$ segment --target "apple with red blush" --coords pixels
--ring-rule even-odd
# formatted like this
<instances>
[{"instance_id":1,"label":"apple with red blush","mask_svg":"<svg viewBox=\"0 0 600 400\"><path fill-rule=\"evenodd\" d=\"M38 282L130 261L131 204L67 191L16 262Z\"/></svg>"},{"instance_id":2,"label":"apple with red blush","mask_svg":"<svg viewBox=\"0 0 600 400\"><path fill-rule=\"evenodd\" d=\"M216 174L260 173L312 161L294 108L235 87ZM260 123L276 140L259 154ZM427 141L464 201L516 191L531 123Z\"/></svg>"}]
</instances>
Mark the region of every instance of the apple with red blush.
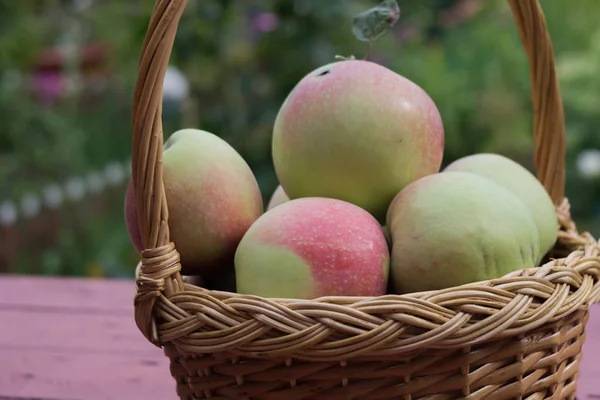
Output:
<instances>
[{"instance_id":1,"label":"apple with red blush","mask_svg":"<svg viewBox=\"0 0 600 400\"><path fill-rule=\"evenodd\" d=\"M163 151L163 177L169 213L169 222L170 237L181 257L182 273L189 275L201 275L206 278L215 275L227 275L227 266L233 265L233 259L238 243L251 225L263 212L262 198L259 187L251 169L239 153L223 139L206 131L194 129L184 129L173 133L165 143ZM130 180L125 197L125 218L128 232L135 249L140 253L143 249L142 239L138 219L138 208L132 182Z\"/></svg>"},{"instance_id":2,"label":"apple with red blush","mask_svg":"<svg viewBox=\"0 0 600 400\"><path fill-rule=\"evenodd\" d=\"M343 200L362 207L383 223L389 205L396 194L407 185L424 176L437 173L441 165L444 147L444 131L441 116L434 102L422 88L407 78L377 63L363 60L346 60L327 64L309 73L299 81L284 101L275 120L272 141L272 150L275 172L284 191L290 199L305 197L325 197Z\"/></svg>"},{"instance_id":3,"label":"apple with red blush","mask_svg":"<svg viewBox=\"0 0 600 400\"><path fill-rule=\"evenodd\" d=\"M375 218L363 209L348 202L327 198L301 198L286 202L270 210L257 219L241 240L235 255L235 274L238 293L257 295L264 297L309 299L324 296L377 296L385 294L388 280L390 257L387 243L380 225Z\"/></svg>"}]
</instances>

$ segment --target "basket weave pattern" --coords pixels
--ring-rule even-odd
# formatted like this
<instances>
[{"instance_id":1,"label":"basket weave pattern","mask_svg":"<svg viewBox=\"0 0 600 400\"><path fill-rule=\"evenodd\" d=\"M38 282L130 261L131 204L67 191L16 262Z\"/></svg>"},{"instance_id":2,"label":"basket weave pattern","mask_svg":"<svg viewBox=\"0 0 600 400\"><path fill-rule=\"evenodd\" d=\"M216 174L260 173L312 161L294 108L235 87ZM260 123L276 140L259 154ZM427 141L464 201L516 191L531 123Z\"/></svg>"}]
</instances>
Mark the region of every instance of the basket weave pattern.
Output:
<instances>
[{"instance_id":1,"label":"basket weave pattern","mask_svg":"<svg viewBox=\"0 0 600 400\"><path fill-rule=\"evenodd\" d=\"M136 272L135 318L138 327L148 340L165 349L180 399L314 400L463 399L574 399L589 306L600 299L600 246L590 234L579 234L570 216L568 200L564 199L564 119L551 42L538 0L508 0L530 65L534 114L535 162L539 178L557 206L560 225L559 238L548 262L537 268L517 271L502 278L438 291L367 298L353 297L328 297L312 300L272 299L204 289L185 282L180 273L179 255L169 237L168 210L162 175L162 85L178 23L188 0L157 0L142 49L133 107L133 144L132 165L144 250Z\"/></svg>"}]
</instances>

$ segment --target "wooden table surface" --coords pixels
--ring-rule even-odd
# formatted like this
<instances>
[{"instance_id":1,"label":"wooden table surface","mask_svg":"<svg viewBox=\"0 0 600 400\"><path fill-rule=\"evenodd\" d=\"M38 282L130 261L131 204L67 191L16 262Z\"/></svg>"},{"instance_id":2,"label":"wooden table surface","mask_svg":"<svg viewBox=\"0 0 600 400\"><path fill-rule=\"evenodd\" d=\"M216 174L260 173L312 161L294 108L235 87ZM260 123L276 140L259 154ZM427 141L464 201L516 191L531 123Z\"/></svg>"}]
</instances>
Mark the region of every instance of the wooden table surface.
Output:
<instances>
[{"instance_id":1,"label":"wooden table surface","mask_svg":"<svg viewBox=\"0 0 600 400\"><path fill-rule=\"evenodd\" d=\"M161 350L148 343L138 331L132 317L133 282L128 280L67 279L2 276L0 280L0 400L12 399L47 400L177 400L167 360ZM600 363L596 360L600 355L600 305L594 305L591 312L578 387L579 400L600 399Z\"/></svg>"}]
</instances>

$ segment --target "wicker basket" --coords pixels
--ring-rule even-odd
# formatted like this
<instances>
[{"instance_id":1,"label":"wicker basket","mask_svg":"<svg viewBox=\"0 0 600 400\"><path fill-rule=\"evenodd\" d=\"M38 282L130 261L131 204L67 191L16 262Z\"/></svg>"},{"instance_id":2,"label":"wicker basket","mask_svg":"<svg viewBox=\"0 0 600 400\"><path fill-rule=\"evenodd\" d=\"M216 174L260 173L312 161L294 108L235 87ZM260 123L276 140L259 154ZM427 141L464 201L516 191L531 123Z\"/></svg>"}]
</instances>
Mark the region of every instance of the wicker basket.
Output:
<instances>
[{"instance_id":1,"label":"wicker basket","mask_svg":"<svg viewBox=\"0 0 600 400\"><path fill-rule=\"evenodd\" d=\"M537 0L508 0L530 63L536 147L535 160L539 178L557 206L560 224L559 239L546 264L538 268L518 271L502 278L433 292L365 298L330 297L313 300L281 300L207 290L185 282L180 274L179 256L169 238L168 213L162 177L162 150L163 136L161 119L162 83L179 21L188 0L157 0L143 46L133 108L133 180L138 200L140 222L145 250L136 272L135 321L147 340L163 348L171 363L171 370L180 399L314 400L455 399L574 399L589 306L600 298L600 245L587 233L579 234L570 217L568 200L564 199L564 118L554 64L554 55L542 11Z\"/></svg>"}]
</instances>

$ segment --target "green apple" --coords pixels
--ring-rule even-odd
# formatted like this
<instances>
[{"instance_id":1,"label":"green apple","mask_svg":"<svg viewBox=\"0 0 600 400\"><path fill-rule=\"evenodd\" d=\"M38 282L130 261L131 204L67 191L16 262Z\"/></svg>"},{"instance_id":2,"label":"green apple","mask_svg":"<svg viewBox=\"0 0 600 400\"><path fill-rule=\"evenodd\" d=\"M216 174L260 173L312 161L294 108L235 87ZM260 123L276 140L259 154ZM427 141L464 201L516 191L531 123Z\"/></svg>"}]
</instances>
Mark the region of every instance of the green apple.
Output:
<instances>
[{"instance_id":1,"label":"green apple","mask_svg":"<svg viewBox=\"0 0 600 400\"><path fill-rule=\"evenodd\" d=\"M529 210L538 229L540 253L537 264L554 245L556 241L559 227L555 207L548 193L536 177L528 170L516 162L502 155L485 153L481 153L464 157L455 161L446 167L444 171L461 171L474 173L491 180L507 189L522 201Z\"/></svg>"},{"instance_id":2,"label":"green apple","mask_svg":"<svg viewBox=\"0 0 600 400\"><path fill-rule=\"evenodd\" d=\"M464 172L445 172L424 177L407 186L393 200L387 213L387 225L392 239L391 276L396 293L406 293L436 290L499 277L516 270L534 267L539 255L539 241L537 228L528 210L522 202L508 190L481 176Z\"/></svg>"}]
</instances>

